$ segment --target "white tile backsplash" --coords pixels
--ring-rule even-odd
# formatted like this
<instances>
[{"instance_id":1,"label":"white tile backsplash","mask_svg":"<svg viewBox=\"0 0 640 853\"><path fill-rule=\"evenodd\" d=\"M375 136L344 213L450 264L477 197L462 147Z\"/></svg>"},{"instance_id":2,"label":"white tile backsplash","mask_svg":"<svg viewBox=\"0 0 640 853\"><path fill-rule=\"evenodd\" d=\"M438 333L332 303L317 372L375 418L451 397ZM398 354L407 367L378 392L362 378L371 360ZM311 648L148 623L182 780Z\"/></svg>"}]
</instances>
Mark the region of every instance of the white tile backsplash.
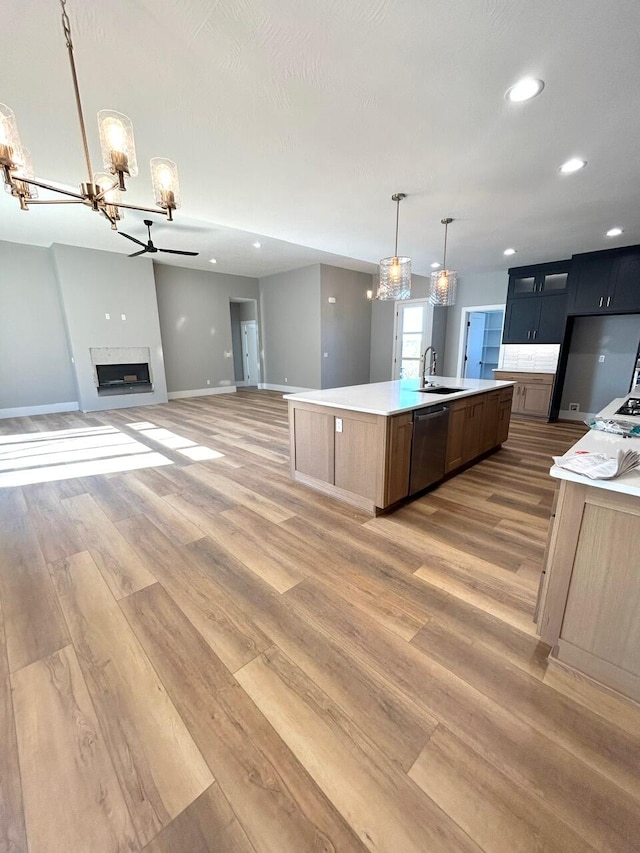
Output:
<instances>
[{"instance_id":1,"label":"white tile backsplash","mask_svg":"<svg viewBox=\"0 0 640 853\"><path fill-rule=\"evenodd\" d=\"M527 344L515 345L503 345L500 355L499 369L536 372L556 372L560 348L560 344Z\"/></svg>"}]
</instances>

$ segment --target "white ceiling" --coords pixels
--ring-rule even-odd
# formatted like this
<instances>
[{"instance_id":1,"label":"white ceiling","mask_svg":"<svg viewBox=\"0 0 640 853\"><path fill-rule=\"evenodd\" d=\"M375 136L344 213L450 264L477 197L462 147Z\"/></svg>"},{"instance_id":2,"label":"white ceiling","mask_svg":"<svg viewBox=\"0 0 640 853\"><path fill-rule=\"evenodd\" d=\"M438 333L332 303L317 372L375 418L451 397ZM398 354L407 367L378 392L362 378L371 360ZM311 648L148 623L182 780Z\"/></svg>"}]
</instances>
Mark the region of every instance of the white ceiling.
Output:
<instances>
[{"instance_id":1,"label":"white ceiling","mask_svg":"<svg viewBox=\"0 0 640 853\"><path fill-rule=\"evenodd\" d=\"M556 259L613 245L640 243L640 2L631 0L249 0L67 0L95 169L100 165L95 114L99 108L115 108L132 117L141 172L129 182L128 203L150 204L151 186L145 163L154 154L178 161L183 205L174 224L154 227L157 245L201 251L200 258L161 261L256 276L320 261L366 270L393 250L394 190L409 194L401 207L399 251L412 257L414 272L428 275L430 262L441 259L444 215L455 217L449 232L449 261L460 273ZM74 185L86 180L57 0L4 0L0 45L0 100L12 106L39 177ZM11 198L0 193L0 238L44 245L57 241L127 252L135 247L83 208L42 207L21 213ZM508 104L502 95L511 84L527 74L544 79L546 90L530 103ZM585 158L589 166L575 175L559 175L558 166L572 155ZM144 237L143 215L128 214L122 230ZM614 224L626 229L622 237L608 240L603 233ZM511 245L519 253L508 259L501 252Z\"/></svg>"}]
</instances>

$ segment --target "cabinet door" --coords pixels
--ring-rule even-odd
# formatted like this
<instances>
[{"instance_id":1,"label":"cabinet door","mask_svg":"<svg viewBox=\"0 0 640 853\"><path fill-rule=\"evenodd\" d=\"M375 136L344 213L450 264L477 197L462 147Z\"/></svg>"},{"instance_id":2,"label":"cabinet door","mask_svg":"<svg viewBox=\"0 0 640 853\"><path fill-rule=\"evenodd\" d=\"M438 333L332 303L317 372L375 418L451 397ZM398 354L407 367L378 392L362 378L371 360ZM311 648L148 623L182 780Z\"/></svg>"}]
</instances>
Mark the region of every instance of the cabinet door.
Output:
<instances>
[{"instance_id":1,"label":"cabinet door","mask_svg":"<svg viewBox=\"0 0 640 853\"><path fill-rule=\"evenodd\" d=\"M498 430L499 412L501 393L499 390L486 394L485 401L482 424L482 438L480 451L485 452L493 448L497 443L496 438Z\"/></svg>"},{"instance_id":2,"label":"cabinet door","mask_svg":"<svg viewBox=\"0 0 640 853\"><path fill-rule=\"evenodd\" d=\"M566 292L568 283L568 271L548 273L539 276L538 292L551 295Z\"/></svg>"},{"instance_id":3,"label":"cabinet door","mask_svg":"<svg viewBox=\"0 0 640 853\"><path fill-rule=\"evenodd\" d=\"M523 389L520 399L520 414L537 417L548 417L551 399L552 385L546 384L523 383Z\"/></svg>"},{"instance_id":4,"label":"cabinet door","mask_svg":"<svg viewBox=\"0 0 640 853\"><path fill-rule=\"evenodd\" d=\"M465 400L459 400L449 406L449 421L445 472L449 473L463 465L464 441L466 422L467 404Z\"/></svg>"},{"instance_id":5,"label":"cabinet door","mask_svg":"<svg viewBox=\"0 0 640 853\"><path fill-rule=\"evenodd\" d=\"M334 417L327 414L296 408L293 410L294 424L294 470L328 483L334 483Z\"/></svg>"},{"instance_id":6,"label":"cabinet door","mask_svg":"<svg viewBox=\"0 0 640 853\"><path fill-rule=\"evenodd\" d=\"M538 327L540 312L540 304L541 298L511 300L507 305L503 338L503 343L531 343L533 332Z\"/></svg>"},{"instance_id":7,"label":"cabinet door","mask_svg":"<svg viewBox=\"0 0 640 853\"><path fill-rule=\"evenodd\" d=\"M524 386L522 382L517 382L514 388L512 407L512 411L515 413L521 413Z\"/></svg>"},{"instance_id":8,"label":"cabinet door","mask_svg":"<svg viewBox=\"0 0 640 853\"><path fill-rule=\"evenodd\" d=\"M504 442L508 439L512 405L512 401L510 397L508 400L501 400L499 405L497 431L496 438L496 445L502 444Z\"/></svg>"},{"instance_id":9,"label":"cabinet door","mask_svg":"<svg viewBox=\"0 0 640 853\"><path fill-rule=\"evenodd\" d=\"M470 403L467 407L466 414L467 415L464 427L463 458L463 462L465 463L477 457L482 451L482 429L485 404L484 394L480 399L472 398Z\"/></svg>"},{"instance_id":10,"label":"cabinet door","mask_svg":"<svg viewBox=\"0 0 640 853\"><path fill-rule=\"evenodd\" d=\"M534 273L526 274L514 274L509 277L509 296L517 298L523 296L528 296L537 292L539 285L539 279Z\"/></svg>"},{"instance_id":11,"label":"cabinet door","mask_svg":"<svg viewBox=\"0 0 640 853\"><path fill-rule=\"evenodd\" d=\"M377 422L344 417L340 419L342 423L342 431L335 430L335 471L334 482L335 486L364 497L376 501L379 476L379 461L377 457L377 449L381 444Z\"/></svg>"},{"instance_id":12,"label":"cabinet door","mask_svg":"<svg viewBox=\"0 0 640 853\"><path fill-rule=\"evenodd\" d=\"M395 503L408 495L413 431L413 413L397 415L389 418L387 453L387 481L385 499L385 506Z\"/></svg>"},{"instance_id":13,"label":"cabinet door","mask_svg":"<svg viewBox=\"0 0 640 853\"><path fill-rule=\"evenodd\" d=\"M532 334L532 342L539 343L563 343L566 323L566 294L560 294L551 296L542 297L535 301L539 304L539 314L538 323Z\"/></svg>"},{"instance_id":14,"label":"cabinet door","mask_svg":"<svg viewBox=\"0 0 640 853\"><path fill-rule=\"evenodd\" d=\"M572 294L571 307L571 313L596 313L605 312L607 299L610 294L610 289L613 267L613 258L609 256L590 257L586 256L578 256L573 262L570 279L570 286Z\"/></svg>"},{"instance_id":15,"label":"cabinet door","mask_svg":"<svg viewBox=\"0 0 640 853\"><path fill-rule=\"evenodd\" d=\"M626 311L640 312L640 253L621 254L616 260L615 267L615 283L605 305L611 311Z\"/></svg>"}]
</instances>

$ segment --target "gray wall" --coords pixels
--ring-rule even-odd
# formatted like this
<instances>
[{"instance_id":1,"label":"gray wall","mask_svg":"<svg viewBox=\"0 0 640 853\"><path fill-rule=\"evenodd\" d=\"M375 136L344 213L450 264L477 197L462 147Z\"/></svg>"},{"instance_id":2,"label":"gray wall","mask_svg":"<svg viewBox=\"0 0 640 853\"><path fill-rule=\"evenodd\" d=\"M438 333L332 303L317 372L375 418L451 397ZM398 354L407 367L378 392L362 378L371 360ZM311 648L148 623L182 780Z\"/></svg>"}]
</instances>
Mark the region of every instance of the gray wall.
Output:
<instances>
[{"instance_id":1,"label":"gray wall","mask_svg":"<svg viewBox=\"0 0 640 853\"><path fill-rule=\"evenodd\" d=\"M281 386L286 385L308 389L317 389L321 387L321 314L320 309L321 271L320 264L310 266L259 279L260 299L261 335L263 358L262 381L267 384Z\"/></svg>"},{"instance_id":2,"label":"gray wall","mask_svg":"<svg viewBox=\"0 0 640 853\"><path fill-rule=\"evenodd\" d=\"M447 313L446 344L445 348L444 375L455 376L457 372L457 363L460 333L460 326L463 308L472 306L506 304L508 281L508 272L504 269L479 273L469 272L458 275L458 289L456 305L446 309Z\"/></svg>"},{"instance_id":3,"label":"gray wall","mask_svg":"<svg viewBox=\"0 0 640 853\"><path fill-rule=\"evenodd\" d=\"M371 275L321 264L321 388L331 388L368 383L370 374L371 306L366 294L371 282ZM329 296L336 298L336 303L328 303Z\"/></svg>"},{"instance_id":4,"label":"gray wall","mask_svg":"<svg viewBox=\"0 0 640 853\"><path fill-rule=\"evenodd\" d=\"M588 413L595 414L615 398L624 396L628 393L640 337L640 315L619 315L615 316L581 317L575 318L561 405L562 417L569 409L569 404L575 402L580 404L580 417ZM600 355L606 356L603 364L597 360Z\"/></svg>"},{"instance_id":5,"label":"gray wall","mask_svg":"<svg viewBox=\"0 0 640 853\"><path fill-rule=\"evenodd\" d=\"M54 404L72 403L77 401L74 373L66 335L56 278L49 249L0 241L0 410Z\"/></svg>"},{"instance_id":6,"label":"gray wall","mask_svg":"<svg viewBox=\"0 0 640 853\"><path fill-rule=\"evenodd\" d=\"M232 386L235 382L231 324L230 297L258 298L258 281L253 278L215 273L157 264L154 268L158 306L165 357L168 392L180 392Z\"/></svg>"},{"instance_id":7,"label":"gray wall","mask_svg":"<svg viewBox=\"0 0 640 853\"><path fill-rule=\"evenodd\" d=\"M167 396L162 347L154 283L152 262L144 258L129 259L125 255L71 246L54 244L52 249L68 336L74 360L80 407L86 411L110 409L123 406L123 398L98 397L90 351L91 347L148 347L150 351L150 364L154 389L152 393L131 395L129 405L148 405L154 403L166 402ZM120 319L123 313L127 320ZM112 319L106 319L107 312Z\"/></svg>"}]
</instances>

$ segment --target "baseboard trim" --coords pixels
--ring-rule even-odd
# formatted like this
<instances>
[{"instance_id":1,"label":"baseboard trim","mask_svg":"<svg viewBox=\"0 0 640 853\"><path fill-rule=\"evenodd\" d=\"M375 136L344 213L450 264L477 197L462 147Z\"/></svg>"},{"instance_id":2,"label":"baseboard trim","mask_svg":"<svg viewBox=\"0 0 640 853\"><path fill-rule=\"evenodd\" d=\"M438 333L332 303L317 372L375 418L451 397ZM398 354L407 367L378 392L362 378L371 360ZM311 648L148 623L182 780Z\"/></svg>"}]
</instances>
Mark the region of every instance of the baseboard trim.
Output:
<instances>
[{"instance_id":1,"label":"baseboard trim","mask_svg":"<svg viewBox=\"0 0 640 853\"><path fill-rule=\"evenodd\" d=\"M30 416L35 415L79 411L79 403L75 401L66 402L36 406L0 409L0 419Z\"/></svg>"},{"instance_id":2,"label":"baseboard trim","mask_svg":"<svg viewBox=\"0 0 640 853\"><path fill-rule=\"evenodd\" d=\"M586 420L591 420L595 418L595 413L591 413L571 410L560 410L558 418L567 421L582 422Z\"/></svg>"},{"instance_id":3,"label":"baseboard trim","mask_svg":"<svg viewBox=\"0 0 640 853\"><path fill-rule=\"evenodd\" d=\"M236 385L227 386L214 388L196 389L184 391L170 392L167 395L169 400L205 396L228 393L236 393Z\"/></svg>"},{"instance_id":4,"label":"baseboard trim","mask_svg":"<svg viewBox=\"0 0 640 853\"><path fill-rule=\"evenodd\" d=\"M280 385L268 383L259 383L257 387L261 390L268 390L286 393L300 393L309 391L315 389L310 389L306 387L299 387L288 385Z\"/></svg>"}]
</instances>

